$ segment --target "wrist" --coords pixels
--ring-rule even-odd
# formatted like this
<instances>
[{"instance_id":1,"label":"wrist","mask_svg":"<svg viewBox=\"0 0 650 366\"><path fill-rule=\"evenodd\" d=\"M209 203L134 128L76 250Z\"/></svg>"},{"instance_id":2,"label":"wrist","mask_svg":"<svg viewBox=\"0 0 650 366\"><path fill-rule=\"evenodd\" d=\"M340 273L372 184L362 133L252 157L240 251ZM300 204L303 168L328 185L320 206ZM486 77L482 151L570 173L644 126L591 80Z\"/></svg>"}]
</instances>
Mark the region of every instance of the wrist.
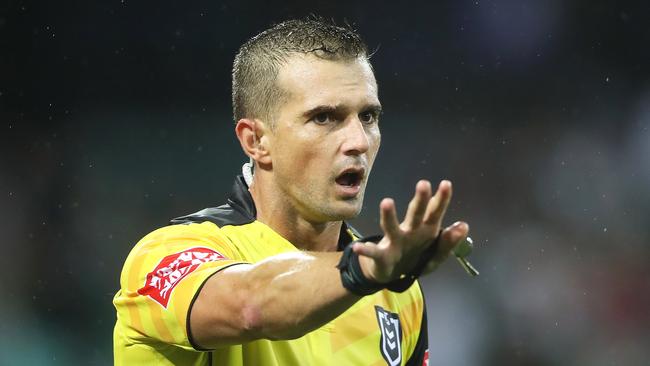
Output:
<instances>
[{"instance_id":1,"label":"wrist","mask_svg":"<svg viewBox=\"0 0 650 366\"><path fill-rule=\"evenodd\" d=\"M344 287L352 293L360 296L364 296L372 294L385 288L386 284L379 283L369 278L366 274L373 264L368 262L369 258L359 256L353 250L354 243L350 243L343 251L340 261L337 266L339 270L343 287ZM365 270L362 267L360 260L366 261Z\"/></svg>"},{"instance_id":2,"label":"wrist","mask_svg":"<svg viewBox=\"0 0 650 366\"><path fill-rule=\"evenodd\" d=\"M384 283L389 281L382 281L378 280L374 274L372 269L375 268L374 260L368 257L361 255L357 254L359 263L363 276L368 280L372 282L380 283Z\"/></svg>"},{"instance_id":3,"label":"wrist","mask_svg":"<svg viewBox=\"0 0 650 366\"><path fill-rule=\"evenodd\" d=\"M379 279L376 275L376 263L372 258L361 256L354 252L353 247L356 241L348 245L344 250L340 261L337 267L340 271L343 286L351 292L358 295L363 296L371 294L383 289L387 289L394 292L403 292L410 288L416 280L423 272L428 264L433 258L437 251L438 245L438 241L441 235L439 234L420 255L414 267L409 272L399 276L397 279ZM382 236L373 236L360 239L358 242L367 242L378 243L382 238Z\"/></svg>"}]
</instances>

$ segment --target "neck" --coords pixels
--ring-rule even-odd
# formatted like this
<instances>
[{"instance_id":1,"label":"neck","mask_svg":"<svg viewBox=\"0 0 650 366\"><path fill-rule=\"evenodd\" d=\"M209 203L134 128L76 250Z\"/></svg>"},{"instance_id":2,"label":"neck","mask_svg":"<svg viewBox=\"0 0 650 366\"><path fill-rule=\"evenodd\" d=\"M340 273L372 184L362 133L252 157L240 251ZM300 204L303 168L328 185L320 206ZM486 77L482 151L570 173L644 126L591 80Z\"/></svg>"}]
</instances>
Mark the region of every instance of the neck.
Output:
<instances>
[{"instance_id":1,"label":"neck","mask_svg":"<svg viewBox=\"0 0 650 366\"><path fill-rule=\"evenodd\" d=\"M282 198L283 194L278 190L273 181L263 181L257 173L249 189L255 203L257 214L257 220L267 225L301 250L312 251L336 251L341 228L343 221L314 222L307 219L294 207Z\"/></svg>"}]
</instances>

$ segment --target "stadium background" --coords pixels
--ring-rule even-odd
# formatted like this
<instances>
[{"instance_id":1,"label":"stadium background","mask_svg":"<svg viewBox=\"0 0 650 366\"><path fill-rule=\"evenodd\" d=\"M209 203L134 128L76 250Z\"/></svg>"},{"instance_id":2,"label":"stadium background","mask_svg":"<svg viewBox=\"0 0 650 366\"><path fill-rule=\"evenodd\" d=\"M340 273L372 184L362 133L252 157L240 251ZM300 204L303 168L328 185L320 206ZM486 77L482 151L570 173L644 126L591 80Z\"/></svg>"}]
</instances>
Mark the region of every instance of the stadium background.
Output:
<instances>
[{"instance_id":1,"label":"stadium background","mask_svg":"<svg viewBox=\"0 0 650 366\"><path fill-rule=\"evenodd\" d=\"M381 122L384 142L371 177L363 217L354 223L365 232L377 231L377 204L383 196L395 197L403 210L418 178L453 180L456 194L447 221L466 218L478 247L471 258L482 275L472 280L452 261L423 281L427 293L432 365L637 365L650 363L650 272L647 265L650 251L650 12L646 1L445 1L426 4L330 1L267 3L193 1L142 3L130 0L53 2L8 1L0 5L0 216L2 251L0 260L0 365L106 365L112 362L113 293L117 290L119 270L130 248L143 235L172 217L221 203L244 159L234 138L230 107L230 66L237 48L244 40L276 21L313 12L353 24L376 52L373 58L385 112Z\"/></svg>"}]
</instances>

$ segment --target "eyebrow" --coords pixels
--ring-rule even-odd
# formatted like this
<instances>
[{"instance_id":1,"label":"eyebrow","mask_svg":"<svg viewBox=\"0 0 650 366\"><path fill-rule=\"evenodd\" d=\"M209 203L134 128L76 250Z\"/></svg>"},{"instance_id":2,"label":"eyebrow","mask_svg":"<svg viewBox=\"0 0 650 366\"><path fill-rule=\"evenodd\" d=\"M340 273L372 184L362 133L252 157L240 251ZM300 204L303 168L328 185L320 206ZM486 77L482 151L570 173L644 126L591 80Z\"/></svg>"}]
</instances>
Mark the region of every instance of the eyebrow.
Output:
<instances>
[{"instance_id":1,"label":"eyebrow","mask_svg":"<svg viewBox=\"0 0 650 366\"><path fill-rule=\"evenodd\" d=\"M310 109L303 113L303 117L307 118L321 113L328 113L337 114L343 112L346 108L342 105L339 104L335 105L321 105ZM381 115L383 111L381 104L368 104L361 110L372 112L378 115Z\"/></svg>"}]
</instances>

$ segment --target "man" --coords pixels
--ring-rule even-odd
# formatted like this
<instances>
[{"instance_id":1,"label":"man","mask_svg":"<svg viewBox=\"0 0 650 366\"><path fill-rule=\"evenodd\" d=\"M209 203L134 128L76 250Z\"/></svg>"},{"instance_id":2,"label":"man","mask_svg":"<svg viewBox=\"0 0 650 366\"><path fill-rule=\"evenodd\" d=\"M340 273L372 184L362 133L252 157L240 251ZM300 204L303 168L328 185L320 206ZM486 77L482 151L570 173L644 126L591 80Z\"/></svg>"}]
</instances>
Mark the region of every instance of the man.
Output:
<instances>
[{"instance_id":1,"label":"man","mask_svg":"<svg viewBox=\"0 0 650 366\"><path fill-rule=\"evenodd\" d=\"M380 205L380 225L384 236L352 242L360 237L344 220L355 217L361 210L366 183L380 144L378 121L381 110L376 83L366 47L355 32L316 20L283 22L249 40L241 47L233 66L233 103L237 137L254 166L254 174L245 167L245 177L238 177L227 204L173 220L171 225L157 230L144 237L127 257L121 277L121 288L114 300L118 316L114 334L115 363L121 365L143 364L170 365L422 365L428 361L427 328L423 295L415 278L431 271L447 257L451 249L468 235L468 225L460 222L441 230L441 222L451 196L451 182L442 181L434 195L429 181L419 181L403 221L399 223L392 199L384 199Z\"/></svg>"}]
</instances>

